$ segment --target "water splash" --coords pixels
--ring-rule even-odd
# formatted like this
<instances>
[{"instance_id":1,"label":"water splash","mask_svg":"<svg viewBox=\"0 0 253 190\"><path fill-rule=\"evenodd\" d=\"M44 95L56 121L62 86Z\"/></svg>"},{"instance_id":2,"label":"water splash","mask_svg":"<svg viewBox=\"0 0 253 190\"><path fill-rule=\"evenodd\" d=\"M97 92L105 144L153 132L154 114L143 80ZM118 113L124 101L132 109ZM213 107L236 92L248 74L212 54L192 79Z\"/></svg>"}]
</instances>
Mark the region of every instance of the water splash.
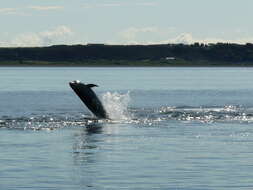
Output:
<instances>
[{"instance_id":1,"label":"water splash","mask_svg":"<svg viewBox=\"0 0 253 190\"><path fill-rule=\"evenodd\" d=\"M121 121L122 120L127 120L131 119L131 116L128 111L128 107L130 100L130 92L128 92L125 94L121 94L117 92L112 92L114 93L108 92L107 92L102 95L102 101L105 108L109 116L112 120L117 120Z\"/></svg>"}]
</instances>

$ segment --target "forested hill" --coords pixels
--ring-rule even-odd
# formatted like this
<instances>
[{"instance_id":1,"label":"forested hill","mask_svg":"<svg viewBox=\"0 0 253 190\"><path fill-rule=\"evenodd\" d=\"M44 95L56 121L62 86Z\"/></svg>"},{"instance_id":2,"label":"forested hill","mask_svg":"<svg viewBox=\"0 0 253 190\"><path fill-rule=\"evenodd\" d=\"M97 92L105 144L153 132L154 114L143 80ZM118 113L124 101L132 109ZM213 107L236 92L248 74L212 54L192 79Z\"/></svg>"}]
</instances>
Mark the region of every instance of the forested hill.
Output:
<instances>
[{"instance_id":1,"label":"forested hill","mask_svg":"<svg viewBox=\"0 0 253 190\"><path fill-rule=\"evenodd\" d=\"M68 46L66 45L58 45L47 47L14 48L0 48L0 61L17 61L21 62L26 61L37 61L60 62L74 62L90 60L128 60L130 61L147 60L155 61L160 60L171 60L196 61L221 62L232 63L249 63L253 65L253 44L244 44L246 45L220 43L207 45L196 43L191 45L175 44L153 45L109 45L99 44L77 45Z\"/></svg>"}]
</instances>

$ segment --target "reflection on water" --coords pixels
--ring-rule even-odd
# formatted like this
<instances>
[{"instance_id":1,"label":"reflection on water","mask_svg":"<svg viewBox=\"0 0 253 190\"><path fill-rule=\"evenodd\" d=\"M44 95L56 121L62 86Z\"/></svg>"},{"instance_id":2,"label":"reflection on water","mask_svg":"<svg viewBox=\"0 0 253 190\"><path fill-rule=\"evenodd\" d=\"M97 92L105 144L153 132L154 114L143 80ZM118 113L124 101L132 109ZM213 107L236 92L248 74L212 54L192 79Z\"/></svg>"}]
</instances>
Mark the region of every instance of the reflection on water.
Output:
<instances>
[{"instance_id":1,"label":"reflection on water","mask_svg":"<svg viewBox=\"0 0 253 190\"><path fill-rule=\"evenodd\" d=\"M89 124L91 125L87 125L86 129L87 135L100 134L103 132L103 125L101 124Z\"/></svg>"},{"instance_id":2,"label":"reflection on water","mask_svg":"<svg viewBox=\"0 0 253 190\"><path fill-rule=\"evenodd\" d=\"M75 164L78 165L86 163L94 163L96 160L97 155L103 148L105 144L105 143L109 143L112 142L113 135L115 135L119 132L120 124L109 124L97 123L93 123L85 126L79 130L74 134L73 155Z\"/></svg>"},{"instance_id":3,"label":"reflection on water","mask_svg":"<svg viewBox=\"0 0 253 190\"><path fill-rule=\"evenodd\" d=\"M102 133L102 126L98 124L94 124L90 125L87 125L89 126L83 128L82 130L77 132L74 136L75 140L73 146L73 156L75 164L78 165L86 163L93 163L94 161L94 155L96 152L97 147L97 143L102 140L96 135Z\"/></svg>"},{"instance_id":4,"label":"reflection on water","mask_svg":"<svg viewBox=\"0 0 253 190\"><path fill-rule=\"evenodd\" d=\"M101 149L103 149L99 146L104 143L103 141L105 140L104 135L105 135L104 130L105 125L97 123L92 123L94 124L89 124L85 126L76 132L74 133L73 154L73 161L75 168L74 166L75 179L80 186L83 187L91 188L95 186L96 186L96 177L99 176L100 172L97 166L99 162L101 156Z\"/></svg>"}]
</instances>

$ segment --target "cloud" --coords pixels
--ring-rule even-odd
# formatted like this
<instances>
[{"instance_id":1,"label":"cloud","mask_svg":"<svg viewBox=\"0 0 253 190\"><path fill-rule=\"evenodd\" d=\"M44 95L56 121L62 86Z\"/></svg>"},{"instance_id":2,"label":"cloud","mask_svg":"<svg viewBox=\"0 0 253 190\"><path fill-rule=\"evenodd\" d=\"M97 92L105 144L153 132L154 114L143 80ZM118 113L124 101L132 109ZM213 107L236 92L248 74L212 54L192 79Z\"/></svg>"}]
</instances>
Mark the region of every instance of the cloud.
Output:
<instances>
[{"instance_id":1,"label":"cloud","mask_svg":"<svg viewBox=\"0 0 253 190\"><path fill-rule=\"evenodd\" d=\"M17 13L18 9L16 8L0 8L0 14L13 14Z\"/></svg>"},{"instance_id":2,"label":"cloud","mask_svg":"<svg viewBox=\"0 0 253 190\"><path fill-rule=\"evenodd\" d=\"M0 8L0 14L9 15L13 14L18 15L29 15L27 14L29 9L31 10L40 11L45 11L60 10L65 8L62 6L30 6L28 7L12 8Z\"/></svg>"},{"instance_id":3,"label":"cloud","mask_svg":"<svg viewBox=\"0 0 253 190\"><path fill-rule=\"evenodd\" d=\"M46 11L55 10L59 10L65 8L62 6L29 6L31 7L27 7L30 9L40 11Z\"/></svg>"},{"instance_id":4,"label":"cloud","mask_svg":"<svg viewBox=\"0 0 253 190\"><path fill-rule=\"evenodd\" d=\"M134 44L139 42L140 43L149 43L146 41L160 41L162 40L173 33L174 33L175 29L174 27L159 28L157 27L131 27L124 30L119 33L120 38L124 41L131 42L131 44L134 43Z\"/></svg>"},{"instance_id":5,"label":"cloud","mask_svg":"<svg viewBox=\"0 0 253 190\"><path fill-rule=\"evenodd\" d=\"M192 44L196 42L207 44L210 43L236 43L238 44L253 43L253 37L245 37L233 39L225 39L217 37L213 37L199 38L195 37L193 34L189 33L178 33L175 28L171 27L167 28L149 27L142 27L144 28L138 27L131 27L124 30L119 33L121 43L126 44L165 44L169 43L178 44L178 43L185 44Z\"/></svg>"},{"instance_id":6,"label":"cloud","mask_svg":"<svg viewBox=\"0 0 253 190\"><path fill-rule=\"evenodd\" d=\"M189 33L183 33L179 35L176 37L176 38L168 40L169 41L171 41L171 43L178 43L187 44L191 44L195 42L195 40L194 40L192 35Z\"/></svg>"},{"instance_id":7,"label":"cloud","mask_svg":"<svg viewBox=\"0 0 253 190\"><path fill-rule=\"evenodd\" d=\"M42 45L48 46L46 45L52 45L58 40L62 40L66 41L64 39L69 36L73 34L73 31L69 28L66 26L59 26L54 29L55 30L41 32L39 35L43 41Z\"/></svg>"},{"instance_id":8,"label":"cloud","mask_svg":"<svg viewBox=\"0 0 253 190\"><path fill-rule=\"evenodd\" d=\"M49 30L37 33L29 33L21 34L17 36L13 39L8 42L1 42L0 44L1 46L16 47L27 47L44 46L48 46L58 44L68 44L69 42L69 37L71 37L74 33L69 27L65 26L58 26L51 30Z\"/></svg>"},{"instance_id":9,"label":"cloud","mask_svg":"<svg viewBox=\"0 0 253 190\"><path fill-rule=\"evenodd\" d=\"M55 28L55 29L47 31L41 32L40 35L46 37L50 38L60 36L69 35L73 33L71 29L69 27L65 26L59 26Z\"/></svg>"},{"instance_id":10,"label":"cloud","mask_svg":"<svg viewBox=\"0 0 253 190\"><path fill-rule=\"evenodd\" d=\"M240 44L247 43L247 41L245 38L244 40L242 39L226 40L226 39L212 37L202 38L196 38L190 33L182 33L173 38L168 39L162 42L165 43L172 43L179 44L177 43L186 44L193 44L197 42L200 43L208 44L211 43L238 43Z\"/></svg>"},{"instance_id":11,"label":"cloud","mask_svg":"<svg viewBox=\"0 0 253 190\"><path fill-rule=\"evenodd\" d=\"M39 35L31 33L26 33L28 34L21 34L17 36L17 37L12 40L11 41L9 45L12 46L23 47L27 46L28 47L33 47L38 46L38 45L43 43L43 41L40 37ZM7 42L6 44L8 44Z\"/></svg>"},{"instance_id":12,"label":"cloud","mask_svg":"<svg viewBox=\"0 0 253 190\"><path fill-rule=\"evenodd\" d=\"M175 43L190 44L197 43L195 42L207 44L212 43L235 43L240 44L253 43L253 39L252 37L244 38L231 39L227 39L211 37L203 38L197 38L193 37L193 35L189 33L183 33L174 38L167 40L167 43Z\"/></svg>"},{"instance_id":13,"label":"cloud","mask_svg":"<svg viewBox=\"0 0 253 190\"><path fill-rule=\"evenodd\" d=\"M194 40L191 34L187 33L183 33L173 38L168 39L168 36L172 36L175 32L175 28L173 27L164 28L152 27L142 27L144 28L138 27L130 27L120 32L120 36L123 40L124 41L130 42L132 45L133 41L135 43L151 44L164 43L178 43L189 44L194 43ZM160 39L155 41L154 40L154 39Z\"/></svg>"},{"instance_id":14,"label":"cloud","mask_svg":"<svg viewBox=\"0 0 253 190\"><path fill-rule=\"evenodd\" d=\"M85 8L90 8L105 7L105 8L108 7L121 7L125 6L123 7L130 6L147 6L145 7L150 6L148 7L152 6L156 6L158 4L154 2L132 2L134 3L128 2L112 3L111 2L105 3L94 3L90 2L92 3L87 3L82 6Z\"/></svg>"}]
</instances>

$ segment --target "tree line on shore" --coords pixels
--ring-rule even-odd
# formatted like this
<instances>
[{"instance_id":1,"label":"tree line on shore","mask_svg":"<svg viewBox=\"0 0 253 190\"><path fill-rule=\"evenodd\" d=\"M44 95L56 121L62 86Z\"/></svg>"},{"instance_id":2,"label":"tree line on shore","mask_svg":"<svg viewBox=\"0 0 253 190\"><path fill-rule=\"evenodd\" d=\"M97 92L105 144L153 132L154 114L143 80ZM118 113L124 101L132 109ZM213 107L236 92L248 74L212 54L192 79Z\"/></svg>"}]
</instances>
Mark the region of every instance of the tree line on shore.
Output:
<instances>
[{"instance_id":1,"label":"tree line on shore","mask_svg":"<svg viewBox=\"0 0 253 190\"><path fill-rule=\"evenodd\" d=\"M76 45L57 45L46 47L28 47L6 48L0 48L0 61L47 61L62 62L60 61L72 62L90 60L135 60L149 60L178 59L188 61L198 61L219 62L234 63L238 62L242 63L245 62L253 64L253 44L249 43L245 44L232 44L228 43L206 44L195 43L190 45L180 44L171 44L149 45L112 45L98 44Z\"/></svg>"}]
</instances>

